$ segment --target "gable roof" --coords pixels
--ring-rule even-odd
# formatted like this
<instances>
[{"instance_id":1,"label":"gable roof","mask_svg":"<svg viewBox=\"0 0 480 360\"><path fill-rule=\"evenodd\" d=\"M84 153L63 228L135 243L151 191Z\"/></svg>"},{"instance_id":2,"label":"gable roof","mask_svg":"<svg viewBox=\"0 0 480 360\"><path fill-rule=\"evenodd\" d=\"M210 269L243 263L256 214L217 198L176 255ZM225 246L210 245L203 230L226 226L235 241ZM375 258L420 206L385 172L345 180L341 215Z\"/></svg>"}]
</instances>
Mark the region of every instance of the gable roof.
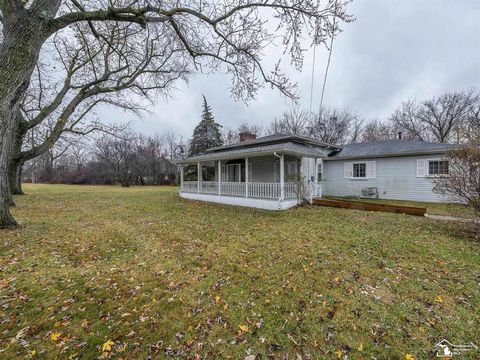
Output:
<instances>
[{"instance_id":1,"label":"gable roof","mask_svg":"<svg viewBox=\"0 0 480 360\"><path fill-rule=\"evenodd\" d=\"M418 140L388 140L384 141L364 143L360 143L344 145L339 151L333 152L329 155L328 160L346 159L353 158L385 157L430 154L443 153L462 146L455 144L447 144L431 143Z\"/></svg>"}]
</instances>

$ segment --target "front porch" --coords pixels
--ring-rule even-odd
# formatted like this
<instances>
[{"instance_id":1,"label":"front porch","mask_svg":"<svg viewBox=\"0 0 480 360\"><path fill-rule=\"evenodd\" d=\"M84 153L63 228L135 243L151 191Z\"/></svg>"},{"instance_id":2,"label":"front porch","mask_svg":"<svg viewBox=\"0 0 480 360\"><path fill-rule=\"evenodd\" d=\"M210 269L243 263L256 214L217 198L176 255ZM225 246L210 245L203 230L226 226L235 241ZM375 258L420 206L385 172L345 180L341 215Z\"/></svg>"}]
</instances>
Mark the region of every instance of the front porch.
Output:
<instances>
[{"instance_id":1,"label":"front porch","mask_svg":"<svg viewBox=\"0 0 480 360\"><path fill-rule=\"evenodd\" d=\"M183 163L180 170L180 177L181 181L180 192L181 197L197 200L206 201L276 210L289 208L296 205L301 199L299 192L299 184L305 181L304 157L284 154L280 155L276 154L251 156L240 158L223 159ZM308 180L308 184L316 184L316 177Z\"/></svg>"},{"instance_id":2,"label":"front porch","mask_svg":"<svg viewBox=\"0 0 480 360\"><path fill-rule=\"evenodd\" d=\"M282 183L250 182L228 182L206 181L200 181L182 181L180 191L184 193L212 194L220 196L231 196L251 198L273 199L277 200L282 199L296 199L297 195L295 189L296 183L290 182L285 182L282 189Z\"/></svg>"}]
</instances>

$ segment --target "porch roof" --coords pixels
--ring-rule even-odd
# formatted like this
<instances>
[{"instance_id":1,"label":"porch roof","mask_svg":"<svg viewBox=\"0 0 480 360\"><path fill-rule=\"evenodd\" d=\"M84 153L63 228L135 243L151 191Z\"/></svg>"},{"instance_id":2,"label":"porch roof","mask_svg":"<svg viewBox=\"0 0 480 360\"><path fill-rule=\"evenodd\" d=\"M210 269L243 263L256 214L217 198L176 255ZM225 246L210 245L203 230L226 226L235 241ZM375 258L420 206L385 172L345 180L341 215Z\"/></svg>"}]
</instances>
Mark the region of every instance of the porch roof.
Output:
<instances>
[{"instance_id":1,"label":"porch roof","mask_svg":"<svg viewBox=\"0 0 480 360\"><path fill-rule=\"evenodd\" d=\"M322 151L322 149L314 146L295 143L293 142L287 142L275 144L254 146L246 148L230 149L222 151L210 152L201 155L195 156L180 160L175 163L182 164L194 163L200 161L209 161L231 159L248 156L253 157L258 156L271 155L275 152L281 154L303 156L308 156L320 158L326 157Z\"/></svg>"}]
</instances>

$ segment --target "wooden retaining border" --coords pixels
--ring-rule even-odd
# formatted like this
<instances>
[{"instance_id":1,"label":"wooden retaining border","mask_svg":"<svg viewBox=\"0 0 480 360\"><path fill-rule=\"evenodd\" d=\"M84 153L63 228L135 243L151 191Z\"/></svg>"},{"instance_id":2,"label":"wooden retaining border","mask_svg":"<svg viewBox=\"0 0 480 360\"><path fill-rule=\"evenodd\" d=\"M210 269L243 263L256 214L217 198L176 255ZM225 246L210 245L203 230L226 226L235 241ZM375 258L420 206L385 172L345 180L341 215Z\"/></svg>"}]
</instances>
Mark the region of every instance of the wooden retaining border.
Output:
<instances>
[{"instance_id":1,"label":"wooden retaining border","mask_svg":"<svg viewBox=\"0 0 480 360\"><path fill-rule=\"evenodd\" d=\"M358 201L338 200L318 198L314 198L311 204L315 205L331 207L353 209L359 210L374 211L391 212L419 216L425 216L426 208L399 205L383 204L379 204L375 203Z\"/></svg>"}]
</instances>

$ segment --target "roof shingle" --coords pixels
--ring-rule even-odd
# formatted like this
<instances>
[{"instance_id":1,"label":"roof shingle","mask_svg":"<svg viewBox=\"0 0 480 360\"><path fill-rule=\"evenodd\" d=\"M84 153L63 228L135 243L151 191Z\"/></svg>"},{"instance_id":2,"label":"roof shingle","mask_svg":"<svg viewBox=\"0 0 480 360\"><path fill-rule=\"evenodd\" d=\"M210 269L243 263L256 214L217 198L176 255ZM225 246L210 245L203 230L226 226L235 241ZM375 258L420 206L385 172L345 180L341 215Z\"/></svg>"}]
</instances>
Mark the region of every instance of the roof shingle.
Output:
<instances>
[{"instance_id":1,"label":"roof shingle","mask_svg":"<svg viewBox=\"0 0 480 360\"><path fill-rule=\"evenodd\" d=\"M344 145L340 151L330 154L328 160L344 159L349 158L363 158L389 156L399 156L421 154L426 154L441 153L458 147L462 145L431 143L418 140L387 140L385 141L365 143L360 143Z\"/></svg>"}]
</instances>

